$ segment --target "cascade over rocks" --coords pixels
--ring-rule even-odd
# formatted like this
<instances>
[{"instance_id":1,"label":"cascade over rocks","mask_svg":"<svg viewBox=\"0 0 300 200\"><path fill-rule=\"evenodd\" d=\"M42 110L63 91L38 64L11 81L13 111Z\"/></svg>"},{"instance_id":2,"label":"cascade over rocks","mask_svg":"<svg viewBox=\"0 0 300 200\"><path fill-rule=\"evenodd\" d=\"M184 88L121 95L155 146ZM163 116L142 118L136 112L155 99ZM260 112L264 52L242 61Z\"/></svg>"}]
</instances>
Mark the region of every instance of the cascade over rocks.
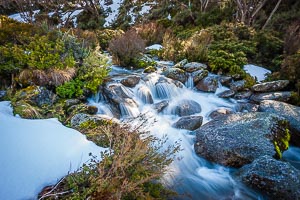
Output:
<instances>
[{"instance_id":1,"label":"cascade over rocks","mask_svg":"<svg viewBox=\"0 0 300 200\"><path fill-rule=\"evenodd\" d=\"M186 100L182 100L177 103L176 106L173 107L171 113L177 115L181 117L181 116L185 116L192 115L196 113L200 113L201 111L201 106L196 102L192 100L184 99Z\"/></svg>"},{"instance_id":2,"label":"cascade over rocks","mask_svg":"<svg viewBox=\"0 0 300 200\"><path fill-rule=\"evenodd\" d=\"M138 84L141 78L140 76L133 75L129 75L131 76L128 76L125 78L121 80L121 82L124 86L133 88L134 87Z\"/></svg>"},{"instance_id":3,"label":"cascade over rocks","mask_svg":"<svg viewBox=\"0 0 300 200\"><path fill-rule=\"evenodd\" d=\"M198 85L196 84L204 78L208 76L208 71L206 70L198 70L194 72L190 75L194 78L193 79L194 85Z\"/></svg>"},{"instance_id":4,"label":"cascade over rocks","mask_svg":"<svg viewBox=\"0 0 300 200\"><path fill-rule=\"evenodd\" d=\"M104 88L104 95L106 95L107 96L109 100L113 100L111 101L116 104L123 103L126 98L130 98L130 95L128 93L127 88L125 88L120 84L111 84Z\"/></svg>"},{"instance_id":5,"label":"cascade over rocks","mask_svg":"<svg viewBox=\"0 0 300 200\"><path fill-rule=\"evenodd\" d=\"M189 63L188 63L181 67L177 67L181 69L182 69L187 72L190 73L201 70L203 70L207 69L207 65L205 64L200 63L196 62L191 62Z\"/></svg>"},{"instance_id":6,"label":"cascade over rocks","mask_svg":"<svg viewBox=\"0 0 300 200\"><path fill-rule=\"evenodd\" d=\"M186 117L181 117L178 121L173 124L172 126L176 128L181 129L191 130L191 131L195 130L201 126L203 121L203 117L201 116L184 116Z\"/></svg>"},{"instance_id":7,"label":"cascade over rocks","mask_svg":"<svg viewBox=\"0 0 300 200\"><path fill-rule=\"evenodd\" d=\"M208 92L215 92L217 90L218 86L218 81L217 77L213 76L210 76L206 77L199 81L199 82L196 86L197 89L201 91Z\"/></svg>"},{"instance_id":8,"label":"cascade over rocks","mask_svg":"<svg viewBox=\"0 0 300 200\"><path fill-rule=\"evenodd\" d=\"M179 82L184 83L186 82L188 78L184 70L183 70L179 68L171 67L173 68L169 68L164 71L163 74L167 77L174 80L181 81Z\"/></svg>"},{"instance_id":9,"label":"cascade over rocks","mask_svg":"<svg viewBox=\"0 0 300 200\"><path fill-rule=\"evenodd\" d=\"M250 99L251 100L258 103L264 100L273 100L286 102L289 101L292 95L293 94L289 91L285 91L283 92L277 92L261 93L256 93L251 96Z\"/></svg>"},{"instance_id":10,"label":"cascade over rocks","mask_svg":"<svg viewBox=\"0 0 300 200\"><path fill-rule=\"evenodd\" d=\"M270 100L265 100L260 103L259 107L259 111L263 112L272 113L279 115L285 118L289 121L290 125L291 133L291 143L296 144L294 145L300 146L300 107L299 107L282 102Z\"/></svg>"},{"instance_id":11,"label":"cascade over rocks","mask_svg":"<svg viewBox=\"0 0 300 200\"><path fill-rule=\"evenodd\" d=\"M238 170L236 174L239 180L240 180L247 185L264 193L268 195L272 199L277 199L281 200L290 199L300 199L300 171L298 170L289 163L276 160L270 156L266 155L258 158L248 165L243 166L242 168Z\"/></svg>"},{"instance_id":12,"label":"cascade over rocks","mask_svg":"<svg viewBox=\"0 0 300 200\"><path fill-rule=\"evenodd\" d=\"M278 81L267 82L253 85L251 89L256 92L269 92L278 91L284 89L289 83L289 81L287 80L276 80Z\"/></svg>"},{"instance_id":13,"label":"cascade over rocks","mask_svg":"<svg viewBox=\"0 0 300 200\"><path fill-rule=\"evenodd\" d=\"M197 154L212 162L231 167L240 167L253 161L257 158L264 155L279 157L281 157L281 152L285 151L287 148L289 138L289 134L286 130L288 125L285 119L276 115L268 113L255 113L240 113L219 117L205 124L195 131L196 137L196 142L194 147Z\"/></svg>"}]
</instances>

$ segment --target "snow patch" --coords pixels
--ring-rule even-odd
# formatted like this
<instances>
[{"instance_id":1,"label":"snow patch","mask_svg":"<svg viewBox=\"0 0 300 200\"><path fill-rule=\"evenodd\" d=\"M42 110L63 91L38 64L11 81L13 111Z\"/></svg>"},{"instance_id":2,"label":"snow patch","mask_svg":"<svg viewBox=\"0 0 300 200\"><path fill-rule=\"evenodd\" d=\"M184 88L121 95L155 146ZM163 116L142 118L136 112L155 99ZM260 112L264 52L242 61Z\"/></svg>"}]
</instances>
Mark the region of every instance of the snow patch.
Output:
<instances>
[{"instance_id":1,"label":"snow patch","mask_svg":"<svg viewBox=\"0 0 300 200\"><path fill-rule=\"evenodd\" d=\"M36 199L38 194L45 186L54 184L61 178L71 172L77 170L82 164L90 159L89 153L97 155L106 149L97 146L93 143L87 140L86 137L77 131L64 126L56 119L32 120L18 118L13 116L9 101L0 102L0 175L1 179L0 184L0 198L13 200L22 199Z\"/></svg>"},{"instance_id":2,"label":"snow patch","mask_svg":"<svg viewBox=\"0 0 300 200\"><path fill-rule=\"evenodd\" d=\"M266 69L265 68L250 64L246 65L244 65L244 70L248 73L253 77L256 77L258 82L261 82L266 79L266 75L271 73L271 71Z\"/></svg>"},{"instance_id":3,"label":"snow patch","mask_svg":"<svg viewBox=\"0 0 300 200\"><path fill-rule=\"evenodd\" d=\"M119 15L119 11L120 7L123 2L123 0L114 0L111 2L113 3L109 5L105 5L101 0L100 3L101 5L106 12L108 12L108 16L105 19L106 23L105 21L104 27L107 27L112 24L115 19L116 21L117 16Z\"/></svg>"},{"instance_id":4,"label":"snow patch","mask_svg":"<svg viewBox=\"0 0 300 200\"><path fill-rule=\"evenodd\" d=\"M160 50L164 47L162 45L158 44L154 44L145 48L147 49L145 50Z\"/></svg>"}]
</instances>

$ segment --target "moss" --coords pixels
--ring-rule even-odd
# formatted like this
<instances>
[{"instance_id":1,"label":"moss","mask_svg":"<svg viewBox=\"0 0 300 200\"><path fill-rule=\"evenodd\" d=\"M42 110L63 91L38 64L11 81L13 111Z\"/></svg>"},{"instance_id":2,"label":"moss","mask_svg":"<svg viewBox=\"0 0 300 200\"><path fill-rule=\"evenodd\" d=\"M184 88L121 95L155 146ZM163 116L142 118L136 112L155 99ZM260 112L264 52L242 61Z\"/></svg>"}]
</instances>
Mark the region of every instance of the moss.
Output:
<instances>
[{"instance_id":1,"label":"moss","mask_svg":"<svg viewBox=\"0 0 300 200\"><path fill-rule=\"evenodd\" d=\"M291 137L290 132L288 128L289 126L289 122L286 120L283 120L279 121L277 126L278 130L274 137L273 142L274 147L276 152L275 158L280 159L282 158L282 152L288 149L289 148L289 144L290 138Z\"/></svg>"},{"instance_id":2,"label":"moss","mask_svg":"<svg viewBox=\"0 0 300 200\"><path fill-rule=\"evenodd\" d=\"M17 101L19 102L12 103L13 109L13 111L14 115L18 115L23 118L28 119L37 119L42 118L41 111L40 109L29 104L24 101Z\"/></svg>"}]
</instances>

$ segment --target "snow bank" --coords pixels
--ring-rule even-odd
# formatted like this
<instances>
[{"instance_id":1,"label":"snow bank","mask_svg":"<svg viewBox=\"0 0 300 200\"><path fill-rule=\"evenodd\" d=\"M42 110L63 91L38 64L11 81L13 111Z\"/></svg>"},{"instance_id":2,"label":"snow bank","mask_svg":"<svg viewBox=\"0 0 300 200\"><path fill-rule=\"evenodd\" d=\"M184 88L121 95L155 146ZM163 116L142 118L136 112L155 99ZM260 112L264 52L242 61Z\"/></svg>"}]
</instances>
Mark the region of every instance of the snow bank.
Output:
<instances>
[{"instance_id":1,"label":"snow bank","mask_svg":"<svg viewBox=\"0 0 300 200\"><path fill-rule=\"evenodd\" d=\"M100 3L101 5L106 12L108 11L108 15L105 19L106 23L105 21L104 27L108 27L117 17L119 14L119 9L121 5L123 2L123 0L113 0L111 5L105 5L104 1L102 2L101 0Z\"/></svg>"},{"instance_id":2,"label":"snow bank","mask_svg":"<svg viewBox=\"0 0 300 200\"><path fill-rule=\"evenodd\" d=\"M41 190L45 186L56 183L59 179L68 173L77 169L85 162L89 160L89 154L98 155L104 149L87 140L86 137L77 131L63 126L57 119L35 120L30 120L18 118L13 116L11 107L9 102L0 102L0 192L0 199L8 199L12 200L19 199L35 199L37 195Z\"/></svg>"},{"instance_id":3,"label":"snow bank","mask_svg":"<svg viewBox=\"0 0 300 200\"><path fill-rule=\"evenodd\" d=\"M256 77L258 82L260 82L264 80L265 80L267 74L270 73L271 73L271 71L266 69L265 68L250 64L246 65L244 65L244 70L248 73L253 77Z\"/></svg>"},{"instance_id":4,"label":"snow bank","mask_svg":"<svg viewBox=\"0 0 300 200\"><path fill-rule=\"evenodd\" d=\"M156 44L146 47L147 50L159 50L163 48L163 46L159 44Z\"/></svg>"}]
</instances>

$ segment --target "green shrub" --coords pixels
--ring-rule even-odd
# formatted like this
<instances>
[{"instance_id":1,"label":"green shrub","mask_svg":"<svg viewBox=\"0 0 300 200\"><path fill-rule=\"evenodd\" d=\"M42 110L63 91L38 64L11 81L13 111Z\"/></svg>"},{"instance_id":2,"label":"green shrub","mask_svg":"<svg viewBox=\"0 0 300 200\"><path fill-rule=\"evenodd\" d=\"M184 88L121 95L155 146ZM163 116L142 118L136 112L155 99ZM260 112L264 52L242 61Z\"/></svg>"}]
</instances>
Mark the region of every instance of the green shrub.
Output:
<instances>
[{"instance_id":1,"label":"green shrub","mask_svg":"<svg viewBox=\"0 0 300 200\"><path fill-rule=\"evenodd\" d=\"M145 51L145 41L137 34L135 30L134 31L133 29L128 31L123 35L113 40L109 43L109 50L113 57L113 63L124 67L137 67L133 64L135 64L135 60L140 58L141 54Z\"/></svg>"},{"instance_id":2,"label":"green shrub","mask_svg":"<svg viewBox=\"0 0 300 200\"><path fill-rule=\"evenodd\" d=\"M68 99L73 98L75 98L81 96L83 93L82 87L83 83L80 80L76 79L65 83L64 84L57 87L56 89L56 93L62 98Z\"/></svg>"},{"instance_id":3,"label":"green shrub","mask_svg":"<svg viewBox=\"0 0 300 200\"><path fill-rule=\"evenodd\" d=\"M99 44L101 48L101 49L106 50L108 47L110 42L114 39L121 36L121 35L125 33L123 31L119 29L115 30L109 29L106 29L102 30L96 30L96 34Z\"/></svg>"}]
</instances>

